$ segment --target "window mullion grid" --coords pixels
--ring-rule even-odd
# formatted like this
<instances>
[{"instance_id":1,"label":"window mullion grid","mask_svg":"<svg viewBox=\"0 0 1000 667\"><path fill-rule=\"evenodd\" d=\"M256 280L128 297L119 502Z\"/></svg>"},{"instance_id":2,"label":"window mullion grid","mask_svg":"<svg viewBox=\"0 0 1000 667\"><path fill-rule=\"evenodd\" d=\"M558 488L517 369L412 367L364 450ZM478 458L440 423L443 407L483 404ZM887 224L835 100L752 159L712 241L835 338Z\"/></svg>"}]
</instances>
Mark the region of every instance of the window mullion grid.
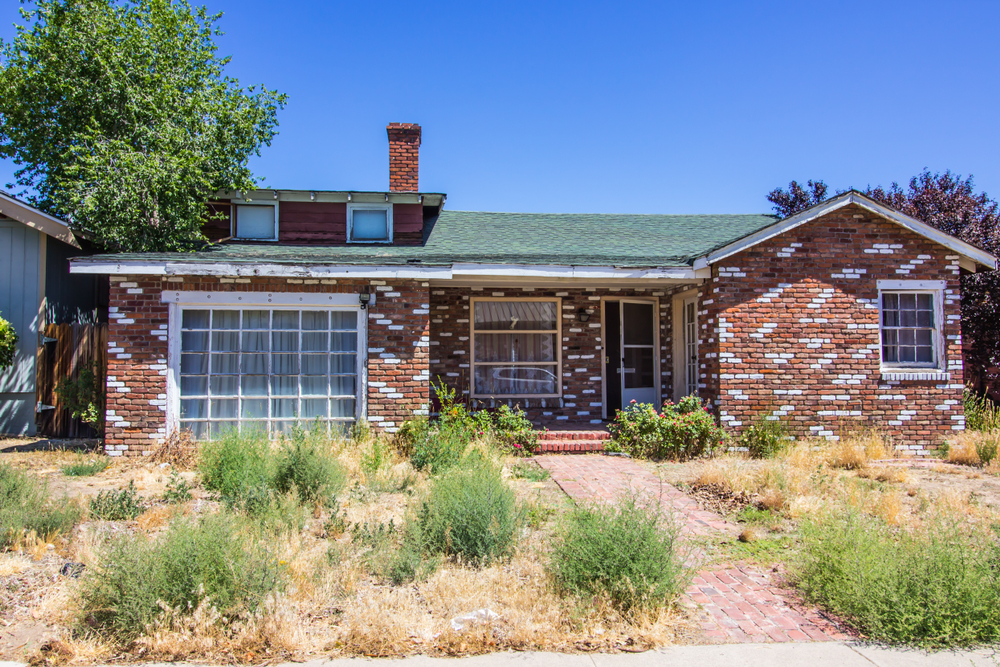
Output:
<instances>
[{"instance_id":1,"label":"window mullion grid","mask_svg":"<svg viewBox=\"0 0 1000 667\"><path fill-rule=\"evenodd\" d=\"M267 315L268 319L267 338L268 349L267 350L267 374L265 379L266 387L267 406L265 423L265 427L269 435L273 435L272 430L273 417L272 412L272 386L273 364L273 310L268 310Z\"/></svg>"},{"instance_id":2,"label":"window mullion grid","mask_svg":"<svg viewBox=\"0 0 1000 667\"><path fill-rule=\"evenodd\" d=\"M237 432L243 433L242 420L242 393L241 389L242 367L243 314L241 310L237 310L238 321L237 324L237 348L236 352L237 356L236 388L235 393L237 404L237 408L235 416Z\"/></svg>"},{"instance_id":3,"label":"window mullion grid","mask_svg":"<svg viewBox=\"0 0 1000 667\"><path fill-rule=\"evenodd\" d=\"M301 387L303 372L302 345L302 311L296 311L297 315L298 329L297 333L298 341L297 347L298 361L298 376L296 384L295 419L297 423L302 420L302 391Z\"/></svg>"},{"instance_id":4,"label":"window mullion grid","mask_svg":"<svg viewBox=\"0 0 1000 667\"><path fill-rule=\"evenodd\" d=\"M212 438L212 411L213 407L212 388L212 375L213 353L214 314L214 310L210 308L209 313L210 318L208 336L208 363L206 371L206 393L207 397L206 416L205 416L209 438Z\"/></svg>"}]
</instances>

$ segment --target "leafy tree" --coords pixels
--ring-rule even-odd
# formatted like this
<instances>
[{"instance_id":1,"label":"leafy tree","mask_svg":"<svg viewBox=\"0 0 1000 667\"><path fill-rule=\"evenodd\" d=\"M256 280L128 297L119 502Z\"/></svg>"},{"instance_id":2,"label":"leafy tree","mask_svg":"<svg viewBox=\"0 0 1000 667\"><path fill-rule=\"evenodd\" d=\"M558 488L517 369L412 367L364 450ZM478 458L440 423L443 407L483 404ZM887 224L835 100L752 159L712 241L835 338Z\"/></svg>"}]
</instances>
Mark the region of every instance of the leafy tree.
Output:
<instances>
[{"instance_id":1,"label":"leafy tree","mask_svg":"<svg viewBox=\"0 0 1000 667\"><path fill-rule=\"evenodd\" d=\"M996 255L1000 253L1000 206L984 192L976 192L972 175L966 178L947 170L943 173L932 173L926 169L910 180L905 188L894 182L887 188L869 186L864 190L865 195L896 210L920 220ZM985 369L1000 365L1000 275L996 270L962 276L962 337L968 344L966 358L981 390L985 388ZM822 181L808 182L812 192L806 192L793 180L787 190L776 189L767 196L780 216L786 217L824 200L827 187Z\"/></svg>"},{"instance_id":2,"label":"leafy tree","mask_svg":"<svg viewBox=\"0 0 1000 667\"><path fill-rule=\"evenodd\" d=\"M182 250L203 239L200 229L208 214L205 203L217 190L248 190L256 185L247 161L264 145L269 145L276 132L276 114L287 98L266 88L244 88L222 73L230 58L217 56L213 37L223 34L215 27L222 14L209 14L204 7L193 8L186 0L36 0L34 10L21 9L24 22L12 42L0 42L0 154L20 165L15 177L31 196L31 202L43 210L71 221L71 225L108 247L122 251Z\"/></svg>"},{"instance_id":3,"label":"leafy tree","mask_svg":"<svg viewBox=\"0 0 1000 667\"><path fill-rule=\"evenodd\" d=\"M807 181L808 190L800 186L795 180L790 182L787 191L777 188L767 195L767 199L773 203L776 213L782 218L788 217L820 203L825 200L828 187L823 181Z\"/></svg>"}]
</instances>

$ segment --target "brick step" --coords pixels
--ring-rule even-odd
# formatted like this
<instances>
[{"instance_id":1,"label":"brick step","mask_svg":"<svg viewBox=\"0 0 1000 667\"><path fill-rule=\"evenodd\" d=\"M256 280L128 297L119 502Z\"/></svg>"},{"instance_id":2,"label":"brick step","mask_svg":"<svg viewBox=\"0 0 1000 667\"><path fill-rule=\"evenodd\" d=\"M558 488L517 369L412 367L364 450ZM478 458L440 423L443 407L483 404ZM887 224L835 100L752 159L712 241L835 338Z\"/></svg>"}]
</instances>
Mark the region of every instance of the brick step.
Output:
<instances>
[{"instance_id":1,"label":"brick step","mask_svg":"<svg viewBox=\"0 0 1000 667\"><path fill-rule=\"evenodd\" d=\"M575 452L596 452L603 451L607 440L585 439L579 439L575 440L539 440L534 453Z\"/></svg>"},{"instance_id":2,"label":"brick step","mask_svg":"<svg viewBox=\"0 0 1000 667\"><path fill-rule=\"evenodd\" d=\"M538 431L538 438L539 442L546 441L570 441L579 440L598 441L611 439L610 433L602 430L582 430L578 431L560 430L552 431Z\"/></svg>"}]
</instances>

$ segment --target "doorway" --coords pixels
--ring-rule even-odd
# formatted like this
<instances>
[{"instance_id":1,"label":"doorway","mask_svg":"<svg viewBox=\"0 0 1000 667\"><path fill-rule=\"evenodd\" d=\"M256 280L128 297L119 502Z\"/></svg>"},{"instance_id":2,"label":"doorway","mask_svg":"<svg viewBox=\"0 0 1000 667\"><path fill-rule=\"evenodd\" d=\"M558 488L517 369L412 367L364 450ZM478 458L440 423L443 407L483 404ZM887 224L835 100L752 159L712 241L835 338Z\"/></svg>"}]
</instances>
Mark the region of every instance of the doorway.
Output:
<instances>
[{"instance_id":1,"label":"doorway","mask_svg":"<svg viewBox=\"0 0 1000 667\"><path fill-rule=\"evenodd\" d=\"M655 301L609 299L604 301L605 343L605 416L612 419L615 412L633 401L657 405L659 396L657 381L657 305Z\"/></svg>"}]
</instances>

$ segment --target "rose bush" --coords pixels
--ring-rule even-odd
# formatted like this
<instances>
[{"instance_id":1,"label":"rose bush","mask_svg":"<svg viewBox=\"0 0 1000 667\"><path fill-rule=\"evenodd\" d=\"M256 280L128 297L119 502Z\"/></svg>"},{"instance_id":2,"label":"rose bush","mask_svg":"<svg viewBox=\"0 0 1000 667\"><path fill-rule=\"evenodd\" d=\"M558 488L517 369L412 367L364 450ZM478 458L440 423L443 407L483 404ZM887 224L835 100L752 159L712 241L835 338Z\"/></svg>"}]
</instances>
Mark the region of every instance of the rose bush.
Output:
<instances>
[{"instance_id":1,"label":"rose bush","mask_svg":"<svg viewBox=\"0 0 1000 667\"><path fill-rule=\"evenodd\" d=\"M638 458L665 459L689 459L714 454L724 448L725 433L716 423L715 419L698 397L689 395L676 404L671 401L665 402L660 412L652 405L633 402L622 410L617 411L615 418L609 427L612 438L606 450L624 452Z\"/></svg>"}]
</instances>

